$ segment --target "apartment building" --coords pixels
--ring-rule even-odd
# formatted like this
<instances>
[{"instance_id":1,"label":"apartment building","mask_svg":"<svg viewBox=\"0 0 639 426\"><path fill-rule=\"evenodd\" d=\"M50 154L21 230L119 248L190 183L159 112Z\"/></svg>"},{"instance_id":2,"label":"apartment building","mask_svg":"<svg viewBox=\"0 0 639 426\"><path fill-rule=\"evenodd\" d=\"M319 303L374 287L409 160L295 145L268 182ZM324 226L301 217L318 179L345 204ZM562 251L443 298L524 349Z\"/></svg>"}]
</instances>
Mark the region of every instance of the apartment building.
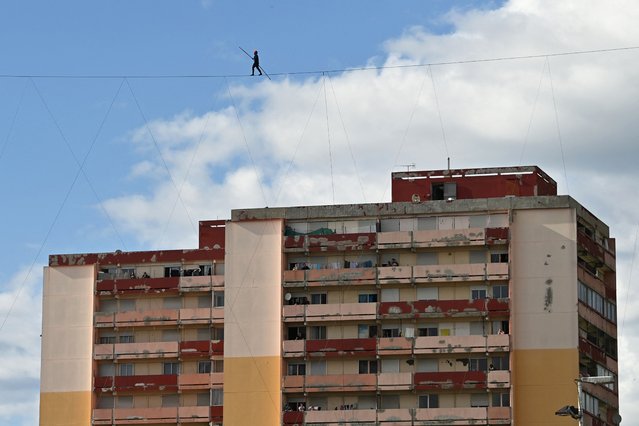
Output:
<instances>
[{"instance_id":1,"label":"apartment building","mask_svg":"<svg viewBox=\"0 0 639 426\"><path fill-rule=\"evenodd\" d=\"M41 401L41 425L78 424L371 425L564 425L576 421L554 415L563 405L577 405L576 379L581 376L617 375L615 247L607 226L569 196L558 196L556 182L537 167L496 168L393 173L391 203L336 205L232 210L230 220L201 222L199 249L125 253L52 255L45 271ZM583 384L584 425L613 425L618 411L617 381L607 384Z\"/></svg>"}]
</instances>

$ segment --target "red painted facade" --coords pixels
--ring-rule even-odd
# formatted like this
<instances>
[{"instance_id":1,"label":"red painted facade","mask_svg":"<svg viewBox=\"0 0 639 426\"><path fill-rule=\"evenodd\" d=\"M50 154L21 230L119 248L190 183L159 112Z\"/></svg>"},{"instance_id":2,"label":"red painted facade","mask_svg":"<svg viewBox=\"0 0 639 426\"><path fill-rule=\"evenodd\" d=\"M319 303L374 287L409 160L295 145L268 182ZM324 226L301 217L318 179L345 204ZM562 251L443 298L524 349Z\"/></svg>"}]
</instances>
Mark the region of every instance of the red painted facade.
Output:
<instances>
[{"instance_id":1,"label":"red painted facade","mask_svg":"<svg viewBox=\"0 0 639 426\"><path fill-rule=\"evenodd\" d=\"M507 196L530 196L557 195L557 186L556 182L535 165L525 167L516 167L448 170L402 172L392 173L392 202L420 202L445 199L443 193L439 194L443 189L440 185L454 183L456 188L453 199L501 198Z\"/></svg>"}]
</instances>

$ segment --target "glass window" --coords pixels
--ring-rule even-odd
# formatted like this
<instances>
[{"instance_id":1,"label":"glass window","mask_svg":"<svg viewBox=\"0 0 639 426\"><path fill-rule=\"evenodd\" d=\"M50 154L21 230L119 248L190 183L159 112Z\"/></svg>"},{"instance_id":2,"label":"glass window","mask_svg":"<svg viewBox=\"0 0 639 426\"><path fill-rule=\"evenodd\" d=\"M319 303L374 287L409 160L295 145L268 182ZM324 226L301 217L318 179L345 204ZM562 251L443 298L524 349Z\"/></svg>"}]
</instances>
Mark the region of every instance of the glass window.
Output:
<instances>
[{"instance_id":1,"label":"glass window","mask_svg":"<svg viewBox=\"0 0 639 426\"><path fill-rule=\"evenodd\" d=\"M377 294L375 293L368 293L366 294L359 294L358 298L358 302L361 303L376 303L377 301Z\"/></svg>"},{"instance_id":2,"label":"glass window","mask_svg":"<svg viewBox=\"0 0 639 426\"><path fill-rule=\"evenodd\" d=\"M426 326L422 326L418 327L418 336L438 336L438 326L436 325L428 325Z\"/></svg>"},{"instance_id":3,"label":"glass window","mask_svg":"<svg viewBox=\"0 0 639 426\"><path fill-rule=\"evenodd\" d=\"M224 305L224 292L222 291L214 291L213 302L213 306L216 307L223 307Z\"/></svg>"},{"instance_id":4,"label":"glass window","mask_svg":"<svg viewBox=\"0 0 639 426\"><path fill-rule=\"evenodd\" d=\"M419 408L439 408L439 403L438 394L428 394L424 395L420 395L418 400L419 404Z\"/></svg>"},{"instance_id":5,"label":"glass window","mask_svg":"<svg viewBox=\"0 0 639 426\"><path fill-rule=\"evenodd\" d=\"M321 340L326 339L326 326L311 326L310 329L310 339L313 340Z\"/></svg>"},{"instance_id":6,"label":"glass window","mask_svg":"<svg viewBox=\"0 0 639 426\"><path fill-rule=\"evenodd\" d=\"M288 364L288 375L291 376L298 376L298 375L302 376L306 375L306 364L304 363L292 363Z\"/></svg>"},{"instance_id":7,"label":"glass window","mask_svg":"<svg viewBox=\"0 0 639 426\"><path fill-rule=\"evenodd\" d=\"M210 402L210 395L207 391L206 393L198 393L197 396L197 403L196 401L197 406L209 406Z\"/></svg>"},{"instance_id":8,"label":"glass window","mask_svg":"<svg viewBox=\"0 0 639 426\"><path fill-rule=\"evenodd\" d=\"M116 400L116 407L114 408L133 408L133 396L118 396Z\"/></svg>"},{"instance_id":9,"label":"glass window","mask_svg":"<svg viewBox=\"0 0 639 426\"><path fill-rule=\"evenodd\" d=\"M359 326L358 324L358 338L366 338L377 337L377 326L373 325L360 324Z\"/></svg>"},{"instance_id":10,"label":"glass window","mask_svg":"<svg viewBox=\"0 0 639 426\"><path fill-rule=\"evenodd\" d=\"M487 371L488 364L487 363L487 359L485 358L470 358L469 361L469 371L483 371L483 372Z\"/></svg>"},{"instance_id":11,"label":"glass window","mask_svg":"<svg viewBox=\"0 0 639 426\"><path fill-rule=\"evenodd\" d=\"M471 407L487 407L488 405L488 394L484 393L474 393L472 394L471 395Z\"/></svg>"},{"instance_id":12,"label":"glass window","mask_svg":"<svg viewBox=\"0 0 639 426\"><path fill-rule=\"evenodd\" d=\"M474 300L482 299L486 299L487 295L487 293L486 289L471 289L471 299Z\"/></svg>"},{"instance_id":13,"label":"glass window","mask_svg":"<svg viewBox=\"0 0 639 426\"><path fill-rule=\"evenodd\" d=\"M325 360L322 360L318 361L311 361L311 375L326 375L326 362Z\"/></svg>"},{"instance_id":14,"label":"glass window","mask_svg":"<svg viewBox=\"0 0 639 426\"><path fill-rule=\"evenodd\" d=\"M114 336L100 336L99 341L100 344L114 344L116 340L116 337Z\"/></svg>"},{"instance_id":15,"label":"glass window","mask_svg":"<svg viewBox=\"0 0 639 426\"><path fill-rule=\"evenodd\" d=\"M382 394L381 401L381 408L384 409L399 409L400 407L400 400L399 395L388 395Z\"/></svg>"},{"instance_id":16,"label":"glass window","mask_svg":"<svg viewBox=\"0 0 639 426\"><path fill-rule=\"evenodd\" d=\"M179 396L176 394L172 395L162 395L162 407L177 407L179 404Z\"/></svg>"},{"instance_id":17,"label":"glass window","mask_svg":"<svg viewBox=\"0 0 639 426\"><path fill-rule=\"evenodd\" d=\"M163 363L163 370L165 375L175 375L179 374L179 363L177 362L167 362Z\"/></svg>"},{"instance_id":18,"label":"glass window","mask_svg":"<svg viewBox=\"0 0 639 426\"><path fill-rule=\"evenodd\" d=\"M325 293L314 293L316 294L311 294L311 304L326 304L327 302L327 294Z\"/></svg>"},{"instance_id":19,"label":"glass window","mask_svg":"<svg viewBox=\"0 0 639 426\"><path fill-rule=\"evenodd\" d=\"M491 253L490 258L491 263L508 263L508 253L502 253L504 252L500 253Z\"/></svg>"},{"instance_id":20,"label":"glass window","mask_svg":"<svg viewBox=\"0 0 639 426\"><path fill-rule=\"evenodd\" d=\"M378 369L377 368L377 361L375 360L360 360L359 363L359 374L376 374Z\"/></svg>"},{"instance_id":21,"label":"glass window","mask_svg":"<svg viewBox=\"0 0 639 426\"><path fill-rule=\"evenodd\" d=\"M508 292L508 286L506 285L493 285L492 288L492 297L495 298L507 298L509 297Z\"/></svg>"},{"instance_id":22,"label":"glass window","mask_svg":"<svg viewBox=\"0 0 639 426\"><path fill-rule=\"evenodd\" d=\"M206 374L211 373L211 361L198 361L198 373L201 374Z\"/></svg>"},{"instance_id":23,"label":"glass window","mask_svg":"<svg viewBox=\"0 0 639 426\"><path fill-rule=\"evenodd\" d=\"M119 376L133 376L134 374L134 364L128 363L124 363L126 364L119 364Z\"/></svg>"},{"instance_id":24,"label":"glass window","mask_svg":"<svg viewBox=\"0 0 639 426\"><path fill-rule=\"evenodd\" d=\"M110 395L99 395L97 399L97 404L96 408L101 409L110 409L114 408L114 397Z\"/></svg>"},{"instance_id":25,"label":"glass window","mask_svg":"<svg viewBox=\"0 0 639 426\"><path fill-rule=\"evenodd\" d=\"M127 335L120 335L119 338L119 343L134 343L135 339L134 340L134 335L130 334L125 334Z\"/></svg>"},{"instance_id":26,"label":"glass window","mask_svg":"<svg viewBox=\"0 0 639 426\"><path fill-rule=\"evenodd\" d=\"M510 396L509 392L498 392L492 394L492 406L495 407L509 407L510 405Z\"/></svg>"},{"instance_id":27,"label":"glass window","mask_svg":"<svg viewBox=\"0 0 639 426\"><path fill-rule=\"evenodd\" d=\"M217 388L211 390L212 404L210 405L217 406L222 406L223 404L223 389L219 388Z\"/></svg>"}]
</instances>

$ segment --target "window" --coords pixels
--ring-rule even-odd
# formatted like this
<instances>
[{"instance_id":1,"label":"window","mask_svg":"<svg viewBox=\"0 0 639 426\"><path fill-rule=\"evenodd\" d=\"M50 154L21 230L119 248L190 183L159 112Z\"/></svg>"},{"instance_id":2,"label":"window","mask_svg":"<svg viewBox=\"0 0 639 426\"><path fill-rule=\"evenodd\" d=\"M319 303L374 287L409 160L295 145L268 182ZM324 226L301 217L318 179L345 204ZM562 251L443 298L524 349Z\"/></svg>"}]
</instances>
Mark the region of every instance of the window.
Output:
<instances>
[{"instance_id":1,"label":"window","mask_svg":"<svg viewBox=\"0 0 639 426\"><path fill-rule=\"evenodd\" d=\"M579 281L579 285L578 296L579 300L598 313L610 321L616 324L616 305L594 290Z\"/></svg>"},{"instance_id":2,"label":"window","mask_svg":"<svg viewBox=\"0 0 639 426\"><path fill-rule=\"evenodd\" d=\"M101 409L110 409L114 408L114 397L110 395L100 395L97 399L97 403L96 408Z\"/></svg>"},{"instance_id":3,"label":"window","mask_svg":"<svg viewBox=\"0 0 639 426\"><path fill-rule=\"evenodd\" d=\"M133 408L133 396L118 396L115 402L115 408Z\"/></svg>"},{"instance_id":4,"label":"window","mask_svg":"<svg viewBox=\"0 0 639 426\"><path fill-rule=\"evenodd\" d=\"M375 293L372 293L368 294L359 294L358 301L360 303L373 303L377 302L377 294Z\"/></svg>"},{"instance_id":5,"label":"window","mask_svg":"<svg viewBox=\"0 0 639 426\"><path fill-rule=\"evenodd\" d=\"M417 300L438 300L438 288L436 287L418 287L417 290L416 294L417 296Z\"/></svg>"},{"instance_id":6,"label":"window","mask_svg":"<svg viewBox=\"0 0 639 426\"><path fill-rule=\"evenodd\" d=\"M487 407L488 405L488 394L484 393L474 393L470 395L471 397L471 407Z\"/></svg>"},{"instance_id":7,"label":"window","mask_svg":"<svg viewBox=\"0 0 639 426\"><path fill-rule=\"evenodd\" d=\"M399 373L399 359L382 359L381 364L381 372L384 373Z\"/></svg>"},{"instance_id":8,"label":"window","mask_svg":"<svg viewBox=\"0 0 639 426\"><path fill-rule=\"evenodd\" d=\"M288 327L288 340L301 340L306 339L306 328L301 326L299 327L293 326L295 327Z\"/></svg>"},{"instance_id":9,"label":"window","mask_svg":"<svg viewBox=\"0 0 639 426\"><path fill-rule=\"evenodd\" d=\"M136 303L135 299L120 299L119 302L119 312L123 312L134 311L136 310Z\"/></svg>"},{"instance_id":10,"label":"window","mask_svg":"<svg viewBox=\"0 0 639 426\"><path fill-rule=\"evenodd\" d=\"M206 393L197 393L197 403L196 401L197 406L209 406L210 402L210 395L207 391Z\"/></svg>"},{"instance_id":11,"label":"window","mask_svg":"<svg viewBox=\"0 0 639 426\"><path fill-rule=\"evenodd\" d=\"M214 360L212 363L212 372L220 373L224 371L224 361L222 360Z\"/></svg>"},{"instance_id":12,"label":"window","mask_svg":"<svg viewBox=\"0 0 639 426\"><path fill-rule=\"evenodd\" d=\"M134 340L134 335L130 334L126 334L124 335L120 335L119 338L119 343L134 343L135 339Z\"/></svg>"},{"instance_id":13,"label":"window","mask_svg":"<svg viewBox=\"0 0 639 426\"><path fill-rule=\"evenodd\" d=\"M445 182L443 183L433 183L431 186L431 200L456 200L456 182Z\"/></svg>"},{"instance_id":14,"label":"window","mask_svg":"<svg viewBox=\"0 0 639 426\"><path fill-rule=\"evenodd\" d=\"M100 344L114 344L116 340L116 337L114 336L100 336L99 341Z\"/></svg>"},{"instance_id":15,"label":"window","mask_svg":"<svg viewBox=\"0 0 639 426\"><path fill-rule=\"evenodd\" d=\"M507 320L498 320L492 322L492 334L509 334L509 321Z\"/></svg>"},{"instance_id":16,"label":"window","mask_svg":"<svg viewBox=\"0 0 639 426\"><path fill-rule=\"evenodd\" d=\"M482 250L473 250L469 251L469 263L474 264L482 263L486 263L486 252Z\"/></svg>"},{"instance_id":17,"label":"window","mask_svg":"<svg viewBox=\"0 0 639 426\"><path fill-rule=\"evenodd\" d=\"M177 362L167 362L163 363L163 374L168 375L175 375L179 374L179 363Z\"/></svg>"},{"instance_id":18,"label":"window","mask_svg":"<svg viewBox=\"0 0 639 426\"><path fill-rule=\"evenodd\" d=\"M198 361L198 373L201 374L206 374L211 373L211 361Z\"/></svg>"},{"instance_id":19,"label":"window","mask_svg":"<svg viewBox=\"0 0 639 426\"><path fill-rule=\"evenodd\" d=\"M310 339L313 340L322 340L327 338L326 335L326 326L311 326L310 329Z\"/></svg>"},{"instance_id":20,"label":"window","mask_svg":"<svg viewBox=\"0 0 639 426\"><path fill-rule=\"evenodd\" d=\"M481 371L486 372L488 368L487 362L487 358L470 358L469 361L468 370L471 371Z\"/></svg>"},{"instance_id":21,"label":"window","mask_svg":"<svg viewBox=\"0 0 639 426\"><path fill-rule=\"evenodd\" d=\"M311 294L311 304L326 304L327 302L327 294L325 293L314 293L316 294Z\"/></svg>"},{"instance_id":22,"label":"window","mask_svg":"<svg viewBox=\"0 0 639 426\"><path fill-rule=\"evenodd\" d=\"M222 291L214 291L213 298L213 306L216 307L223 307L224 305L224 292Z\"/></svg>"},{"instance_id":23,"label":"window","mask_svg":"<svg viewBox=\"0 0 639 426\"><path fill-rule=\"evenodd\" d=\"M419 395L418 400L418 408L439 408L439 403L438 394L427 394L425 395Z\"/></svg>"},{"instance_id":24,"label":"window","mask_svg":"<svg viewBox=\"0 0 639 426\"><path fill-rule=\"evenodd\" d=\"M472 300L485 299L487 296L487 292L485 288L478 288L474 289L471 289L471 298Z\"/></svg>"},{"instance_id":25,"label":"window","mask_svg":"<svg viewBox=\"0 0 639 426\"><path fill-rule=\"evenodd\" d=\"M213 340L224 340L224 328L222 327L218 327L220 328L213 328Z\"/></svg>"},{"instance_id":26,"label":"window","mask_svg":"<svg viewBox=\"0 0 639 426\"><path fill-rule=\"evenodd\" d=\"M492 369L497 370L502 370L506 371L509 370L509 358L508 354L503 356L495 356L491 358L491 363Z\"/></svg>"},{"instance_id":27,"label":"window","mask_svg":"<svg viewBox=\"0 0 639 426\"><path fill-rule=\"evenodd\" d=\"M212 400L211 405L214 406L222 406L223 404L223 389L219 388L217 388L211 390L211 398Z\"/></svg>"},{"instance_id":28,"label":"window","mask_svg":"<svg viewBox=\"0 0 639 426\"><path fill-rule=\"evenodd\" d=\"M424 325L418 326L418 336L438 336L438 327L435 323L430 325Z\"/></svg>"},{"instance_id":29,"label":"window","mask_svg":"<svg viewBox=\"0 0 639 426\"><path fill-rule=\"evenodd\" d=\"M179 404L179 396L176 394L172 395L162 395L162 407L177 407Z\"/></svg>"},{"instance_id":30,"label":"window","mask_svg":"<svg viewBox=\"0 0 639 426\"><path fill-rule=\"evenodd\" d=\"M378 367L377 361L375 360L360 360L359 363L359 374L376 374L378 370L377 365Z\"/></svg>"},{"instance_id":31,"label":"window","mask_svg":"<svg viewBox=\"0 0 639 426\"><path fill-rule=\"evenodd\" d=\"M134 364L128 363L124 363L126 364L119 364L119 376L133 376L134 374Z\"/></svg>"},{"instance_id":32,"label":"window","mask_svg":"<svg viewBox=\"0 0 639 426\"><path fill-rule=\"evenodd\" d=\"M492 406L495 407L509 407L510 405L510 393L508 392L499 392L497 393L493 393L492 396Z\"/></svg>"},{"instance_id":33,"label":"window","mask_svg":"<svg viewBox=\"0 0 639 426\"><path fill-rule=\"evenodd\" d=\"M584 403L584 410L594 415L594 416L598 416L600 414L599 409L599 400L595 397L585 392L583 393Z\"/></svg>"},{"instance_id":34,"label":"window","mask_svg":"<svg viewBox=\"0 0 639 426\"><path fill-rule=\"evenodd\" d=\"M322 360L318 361L311 361L310 365L311 369L311 375L326 375L326 362L325 360Z\"/></svg>"},{"instance_id":35,"label":"window","mask_svg":"<svg viewBox=\"0 0 639 426\"><path fill-rule=\"evenodd\" d=\"M401 333L399 328L386 328L382 330L382 337L387 338L396 337L400 337Z\"/></svg>"},{"instance_id":36,"label":"window","mask_svg":"<svg viewBox=\"0 0 639 426\"><path fill-rule=\"evenodd\" d=\"M469 323L469 329L470 335L477 335L482 336L480 335L485 335L484 328L484 322L482 321L473 321Z\"/></svg>"},{"instance_id":37,"label":"window","mask_svg":"<svg viewBox=\"0 0 639 426\"><path fill-rule=\"evenodd\" d=\"M201 341L206 340L211 340L211 329L209 328L198 328L197 331L197 339Z\"/></svg>"},{"instance_id":38,"label":"window","mask_svg":"<svg viewBox=\"0 0 639 426\"><path fill-rule=\"evenodd\" d=\"M166 330L162 330L162 341L165 342L173 342L178 341L179 334L178 330L174 329L170 329Z\"/></svg>"},{"instance_id":39,"label":"window","mask_svg":"<svg viewBox=\"0 0 639 426\"><path fill-rule=\"evenodd\" d=\"M368 338L377 337L377 326L375 325L371 325L362 324L358 325L358 338Z\"/></svg>"},{"instance_id":40,"label":"window","mask_svg":"<svg viewBox=\"0 0 639 426\"><path fill-rule=\"evenodd\" d=\"M164 268L164 276L167 277L179 277L181 274L181 270L180 266L168 266Z\"/></svg>"},{"instance_id":41,"label":"window","mask_svg":"<svg viewBox=\"0 0 639 426\"><path fill-rule=\"evenodd\" d=\"M416 371L419 372L438 372L438 361L437 359L425 358L421 358L417 359Z\"/></svg>"},{"instance_id":42,"label":"window","mask_svg":"<svg viewBox=\"0 0 639 426\"><path fill-rule=\"evenodd\" d=\"M501 253L491 253L490 258L491 263L508 263L508 254L507 252L503 252Z\"/></svg>"},{"instance_id":43,"label":"window","mask_svg":"<svg viewBox=\"0 0 639 426\"><path fill-rule=\"evenodd\" d=\"M306 375L306 364L304 363L289 363L288 366L287 372L289 376L302 376Z\"/></svg>"},{"instance_id":44,"label":"window","mask_svg":"<svg viewBox=\"0 0 639 426\"><path fill-rule=\"evenodd\" d=\"M381 408L384 409L398 409L400 408L400 404L399 395L388 395L382 394L381 399Z\"/></svg>"},{"instance_id":45,"label":"window","mask_svg":"<svg viewBox=\"0 0 639 426\"><path fill-rule=\"evenodd\" d=\"M179 297L167 297L163 298L163 307L166 309L180 309L182 306L182 299Z\"/></svg>"},{"instance_id":46,"label":"window","mask_svg":"<svg viewBox=\"0 0 639 426\"><path fill-rule=\"evenodd\" d=\"M113 376L115 371L115 367L114 364L109 362L110 363L105 363L99 364L98 369L98 375L103 377L106 376Z\"/></svg>"},{"instance_id":47,"label":"window","mask_svg":"<svg viewBox=\"0 0 639 426\"><path fill-rule=\"evenodd\" d=\"M509 297L508 292L508 286L506 285L493 285L492 288L492 297L495 298L507 298Z\"/></svg>"},{"instance_id":48,"label":"window","mask_svg":"<svg viewBox=\"0 0 639 426\"><path fill-rule=\"evenodd\" d=\"M209 296L199 296L198 299L198 308L210 308L212 303L211 297Z\"/></svg>"},{"instance_id":49,"label":"window","mask_svg":"<svg viewBox=\"0 0 639 426\"><path fill-rule=\"evenodd\" d=\"M103 299L105 300L100 300L99 305L99 312L108 313L112 313L117 312L118 308L117 301L116 299Z\"/></svg>"}]
</instances>

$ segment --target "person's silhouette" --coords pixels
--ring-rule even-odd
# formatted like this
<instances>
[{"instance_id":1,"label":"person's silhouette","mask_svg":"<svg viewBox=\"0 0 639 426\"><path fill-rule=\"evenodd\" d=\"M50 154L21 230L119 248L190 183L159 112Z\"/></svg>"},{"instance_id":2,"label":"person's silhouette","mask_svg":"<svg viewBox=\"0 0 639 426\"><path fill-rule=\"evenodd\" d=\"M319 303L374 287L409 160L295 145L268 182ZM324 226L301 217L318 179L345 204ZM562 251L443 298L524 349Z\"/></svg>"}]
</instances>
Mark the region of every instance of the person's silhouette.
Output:
<instances>
[{"instance_id":1,"label":"person's silhouette","mask_svg":"<svg viewBox=\"0 0 639 426\"><path fill-rule=\"evenodd\" d=\"M255 69L257 69L259 73L259 75L262 75L262 72L259 65L259 59L258 52L256 49L254 52L252 70L252 74L251 74L253 77Z\"/></svg>"}]
</instances>

